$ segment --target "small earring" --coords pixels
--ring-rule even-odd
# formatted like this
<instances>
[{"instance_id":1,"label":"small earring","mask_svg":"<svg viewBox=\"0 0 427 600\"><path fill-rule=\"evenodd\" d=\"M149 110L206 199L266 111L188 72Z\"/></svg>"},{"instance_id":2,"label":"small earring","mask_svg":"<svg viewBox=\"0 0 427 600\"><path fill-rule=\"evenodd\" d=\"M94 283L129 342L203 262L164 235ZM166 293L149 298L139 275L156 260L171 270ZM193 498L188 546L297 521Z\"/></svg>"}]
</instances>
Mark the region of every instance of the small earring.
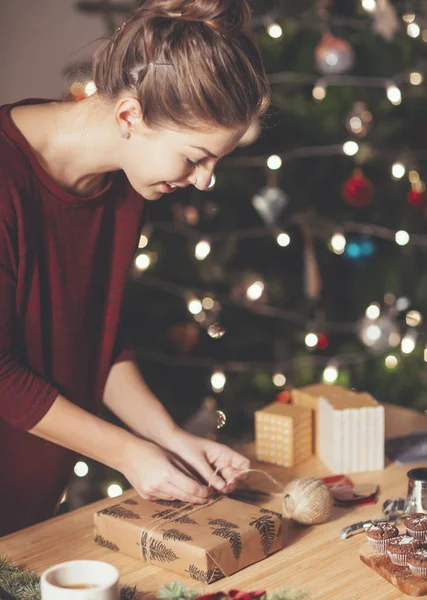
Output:
<instances>
[{"instance_id":1,"label":"small earring","mask_svg":"<svg viewBox=\"0 0 427 600\"><path fill-rule=\"evenodd\" d=\"M122 132L121 135L122 138L125 139L129 139L130 137L130 133L128 132Z\"/></svg>"}]
</instances>

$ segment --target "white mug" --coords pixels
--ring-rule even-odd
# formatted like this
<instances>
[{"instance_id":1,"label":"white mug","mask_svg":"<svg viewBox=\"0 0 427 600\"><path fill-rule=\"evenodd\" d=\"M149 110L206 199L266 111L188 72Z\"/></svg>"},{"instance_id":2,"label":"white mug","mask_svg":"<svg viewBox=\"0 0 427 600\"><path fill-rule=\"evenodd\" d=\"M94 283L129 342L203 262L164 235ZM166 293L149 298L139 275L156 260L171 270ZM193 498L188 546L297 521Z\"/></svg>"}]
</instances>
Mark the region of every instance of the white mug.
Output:
<instances>
[{"instance_id":1,"label":"white mug","mask_svg":"<svg viewBox=\"0 0 427 600\"><path fill-rule=\"evenodd\" d=\"M119 573L116 568L105 562L90 560L75 560L55 565L44 572L41 577L41 600L119 600Z\"/></svg>"}]
</instances>

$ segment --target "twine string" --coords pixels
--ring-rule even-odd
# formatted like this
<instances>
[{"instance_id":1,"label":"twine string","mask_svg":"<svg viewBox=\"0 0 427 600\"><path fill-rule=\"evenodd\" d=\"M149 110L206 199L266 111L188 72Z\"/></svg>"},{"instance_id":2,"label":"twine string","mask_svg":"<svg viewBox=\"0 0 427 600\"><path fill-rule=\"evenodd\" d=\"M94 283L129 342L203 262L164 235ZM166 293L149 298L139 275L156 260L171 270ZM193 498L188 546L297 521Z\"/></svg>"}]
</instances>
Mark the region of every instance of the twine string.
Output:
<instances>
[{"instance_id":1,"label":"twine string","mask_svg":"<svg viewBox=\"0 0 427 600\"><path fill-rule=\"evenodd\" d=\"M145 546L146 552L146 562L152 565L152 555L151 548L154 537L154 532L158 529L160 525L165 525L181 517L190 515L202 509L210 506L222 499L226 494L215 490L215 496L205 504L195 505L192 503L185 503L184 505L173 510L163 517L159 517L155 519L147 526L143 528L142 532L147 534ZM239 476L246 473L258 473L262 474L270 480L274 485L281 487L281 492L267 492L269 495L277 497L283 495L283 485L273 477L265 471L257 469L246 469L238 472L228 483L229 486ZM208 485L208 489L213 489L212 483L220 468L217 467Z\"/></svg>"}]
</instances>

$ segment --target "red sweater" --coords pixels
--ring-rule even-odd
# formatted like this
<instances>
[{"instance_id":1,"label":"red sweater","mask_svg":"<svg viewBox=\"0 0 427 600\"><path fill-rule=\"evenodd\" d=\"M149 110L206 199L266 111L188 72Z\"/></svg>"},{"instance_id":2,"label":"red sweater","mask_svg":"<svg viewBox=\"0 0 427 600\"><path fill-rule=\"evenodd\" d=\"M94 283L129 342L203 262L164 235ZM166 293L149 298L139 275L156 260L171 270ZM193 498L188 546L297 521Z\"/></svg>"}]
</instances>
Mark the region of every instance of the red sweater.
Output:
<instances>
[{"instance_id":1,"label":"red sweater","mask_svg":"<svg viewBox=\"0 0 427 600\"><path fill-rule=\"evenodd\" d=\"M127 274L137 246L144 210L144 199L132 189L123 172L112 173L104 189L91 197L82 198L64 190L44 171L26 140L15 126L10 116L11 105L0 106L0 488L0 536L51 516L70 475L76 457L72 452L27 433L45 415L59 393L91 413L96 413L100 406L107 376L113 363L133 356L118 332L121 306ZM26 100L18 104L44 102L40 100Z\"/></svg>"}]
</instances>

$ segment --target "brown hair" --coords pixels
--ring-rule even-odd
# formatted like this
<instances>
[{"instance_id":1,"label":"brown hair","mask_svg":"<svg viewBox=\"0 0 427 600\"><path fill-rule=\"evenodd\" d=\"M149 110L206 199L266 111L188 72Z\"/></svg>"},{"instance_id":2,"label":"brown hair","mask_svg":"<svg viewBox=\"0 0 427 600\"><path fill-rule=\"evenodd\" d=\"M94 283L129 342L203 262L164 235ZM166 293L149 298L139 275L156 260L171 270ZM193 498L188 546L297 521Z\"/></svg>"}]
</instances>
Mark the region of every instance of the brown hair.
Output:
<instances>
[{"instance_id":1,"label":"brown hair","mask_svg":"<svg viewBox=\"0 0 427 600\"><path fill-rule=\"evenodd\" d=\"M95 53L92 76L100 96L113 99L123 92L134 92L141 104L145 124L153 126L168 122L190 127L194 119L228 128L246 128L254 118L265 113L269 103L269 88L260 53L251 36L251 11L247 0L145 0L144 4L133 13L130 19Z\"/></svg>"}]
</instances>

